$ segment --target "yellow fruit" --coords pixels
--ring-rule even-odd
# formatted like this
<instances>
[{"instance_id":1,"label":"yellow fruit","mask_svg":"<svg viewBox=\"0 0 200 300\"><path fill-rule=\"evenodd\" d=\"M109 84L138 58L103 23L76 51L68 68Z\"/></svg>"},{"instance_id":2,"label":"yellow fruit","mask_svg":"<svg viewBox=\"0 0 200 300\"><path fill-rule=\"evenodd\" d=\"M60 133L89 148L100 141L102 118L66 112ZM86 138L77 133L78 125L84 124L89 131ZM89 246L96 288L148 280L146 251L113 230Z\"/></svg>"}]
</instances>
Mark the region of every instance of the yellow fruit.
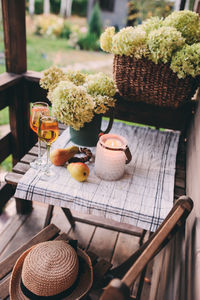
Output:
<instances>
[{"instance_id":1,"label":"yellow fruit","mask_svg":"<svg viewBox=\"0 0 200 300\"><path fill-rule=\"evenodd\" d=\"M71 158L76 154L79 152L79 148L77 146L73 146L65 149L57 149L53 150L50 154L50 159L52 163L53 164L57 166L61 166L63 165Z\"/></svg>"},{"instance_id":2,"label":"yellow fruit","mask_svg":"<svg viewBox=\"0 0 200 300\"><path fill-rule=\"evenodd\" d=\"M86 180L88 178L89 174L89 167L85 164L81 162L76 162L74 163L70 163L67 167L67 168L71 175L74 179L81 182Z\"/></svg>"}]
</instances>

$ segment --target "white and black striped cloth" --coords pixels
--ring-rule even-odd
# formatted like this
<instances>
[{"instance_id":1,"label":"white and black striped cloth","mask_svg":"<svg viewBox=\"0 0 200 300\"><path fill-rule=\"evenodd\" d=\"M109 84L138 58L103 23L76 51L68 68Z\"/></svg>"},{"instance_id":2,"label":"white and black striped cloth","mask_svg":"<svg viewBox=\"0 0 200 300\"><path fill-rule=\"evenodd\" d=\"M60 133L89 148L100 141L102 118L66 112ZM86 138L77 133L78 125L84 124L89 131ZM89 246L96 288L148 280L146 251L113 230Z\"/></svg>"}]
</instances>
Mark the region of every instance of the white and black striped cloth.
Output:
<instances>
[{"instance_id":1,"label":"white and black striped cloth","mask_svg":"<svg viewBox=\"0 0 200 300\"><path fill-rule=\"evenodd\" d=\"M180 133L172 131L160 131L145 127L140 127L127 125L121 122L115 122L110 133L119 134L127 139L132 155L132 161L126 166L126 170L123 178L117 181L105 181L98 178L94 172L94 161L89 163L90 173L87 181L82 183L74 180L65 167L50 166L56 173L56 178L51 179L47 182L40 179L40 173L31 168L27 172L22 178L19 183L16 190L15 197L28 200L32 200L63 207L67 207L82 212L110 218L120 222L131 224L154 232L166 216L173 205L174 193L175 164L179 138ZM69 139L69 131L67 128L53 145L53 148L64 148L72 143L66 144ZM95 148L90 149L95 153ZM107 123L105 120L103 128Z\"/></svg>"}]
</instances>

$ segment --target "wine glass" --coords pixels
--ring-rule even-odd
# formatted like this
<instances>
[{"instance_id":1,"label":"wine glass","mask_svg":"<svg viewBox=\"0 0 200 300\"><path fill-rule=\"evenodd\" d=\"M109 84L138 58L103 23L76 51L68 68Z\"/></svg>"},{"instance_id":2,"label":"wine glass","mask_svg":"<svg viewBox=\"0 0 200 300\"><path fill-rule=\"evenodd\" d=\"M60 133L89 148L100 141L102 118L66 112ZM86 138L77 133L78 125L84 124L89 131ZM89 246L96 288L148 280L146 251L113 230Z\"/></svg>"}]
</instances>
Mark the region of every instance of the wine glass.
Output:
<instances>
[{"instance_id":1,"label":"wine glass","mask_svg":"<svg viewBox=\"0 0 200 300\"><path fill-rule=\"evenodd\" d=\"M33 131L37 134L38 134L39 119L41 115L49 115L49 106L47 103L43 102L36 102L32 104L32 107L30 119L30 126ZM42 165L41 152L41 141L38 136L38 158L34 161L30 163L30 166L36 169L40 169L41 165Z\"/></svg>"},{"instance_id":2,"label":"wine glass","mask_svg":"<svg viewBox=\"0 0 200 300\"><path fill-rule=\"evenodd\" d=\"M53 176L55 175L53 171L50 168L50 149L51 145L57 138L59 133L58 124L58 123L55 117L49 116L44 116L42 115L39 120L39 122L38 135L41 140L46 143L47 155L47 159L46 164L43 170L42 169L43 174L40 178L44 180L48 180L48 178Z\"/></svg>"}]
</instances>

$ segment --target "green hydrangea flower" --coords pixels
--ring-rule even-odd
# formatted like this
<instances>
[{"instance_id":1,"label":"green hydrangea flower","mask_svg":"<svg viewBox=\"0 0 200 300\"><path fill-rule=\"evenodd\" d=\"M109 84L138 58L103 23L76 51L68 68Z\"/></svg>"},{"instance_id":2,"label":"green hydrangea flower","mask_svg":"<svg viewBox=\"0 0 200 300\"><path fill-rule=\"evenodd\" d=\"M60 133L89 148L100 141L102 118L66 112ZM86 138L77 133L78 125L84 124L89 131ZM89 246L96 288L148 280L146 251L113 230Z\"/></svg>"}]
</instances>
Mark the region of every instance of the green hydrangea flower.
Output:
<instances>
[{"instance_id":1,"label":"green hydrangea flower","mask_svg":"<svg viewBox=\"0 0 200 300\"><path fill-rule=\"evenodd\" d=\"M115 99L112 97L115 95L116 91L113 80L105 74L101 72L93 75L84 74L79 71L73 71L69 70L66 74L57 67L53 67L44 72L44 76L41 80L41 84L48 90L48 97L52 104L52 114L60 121L67 125L72 126L76 131L83 127L85 122L90 122L94 116L95 113L100 114L104 114L110 107L114 107L115 103Z\"/></svg>"},{"instance_id":2,"label":"green hydrangea flower","mask_svg":"<svg viewBox=\"0 0 200 300\"><path fill-rule=\"evenodd\" d=\"M169 62L171 58L174 51L178 49L185 44L185 40L182 36L180 32L178 32L175 28L171 27L162 27L157 30L152 31L148 36L147 41L148 46L150 51L150 59L156 64L161 61L165 63Z\"/></svg>"},{"instance_id":3,"label":"green hydrangea flower","mask_svg":"<svg viewBox=\"0 0 200 300\"><path fill-rule=\"evenodd\" d=\"M112 53L120 55L134 56L138 58L141 58L142 56L146 56L148 52L148 50L146 42L146 32L140 27L130 27L132 26L124 28L123 29L114 36L113 35L112 44Z\"/></svg>"},{"instance_id":4,"label":"green hydrangea flower","mask_svg":"<svg viewBox=\"0 0 200 300\"><path fill-rule=\"evenodd\" d=\"M67 79L74 83L74 84L78 86L84 84L87 76L87 74L85 74L81 73L78 69L78 71L68 70L66 73L66 75Z\"/></svg>"},{"instance_id":5,"label":"green hydrangea flower","mask_svg":"<svg viewBox=\"0 0 200 300\"><path fill-rule=\"evenodd\" d=\"M100 73L89 75L87 77L85 83L83 86L85 87L88 93L94 96L95 95L109 96L112 97L115 95L116 91L113 80L110 77L105 74L101 72L98 72Z\"/></svg>"},{"instance_id":6,"label":"green hydrangea flower","mask_svg":"<svg viewBox=\"0 0 200 300\"><path fill-rule=\"evenodd\" d=\"M67 79L66 75L61 69L56 66L53 66L48 69L44 71L42 78L40 80L40 86L45 89L49 90L54 89L61 80L65 80Z\"/></svg>"},{"instance_id":7,"label":"green hydrangea flower","mask_svg":"<svg viewBox=\"0 0 200 300\"><path fill-rule=\"evenodd\" d=\"M170 66L172 70L176 73L179 78L184 78L188 75L190 75L193 77L200 75L200 43L196 43L192 45L187 45L182 48L181 50L176 52L172 58L172 61Z\"/></svg>"},{"instance_id":8,"label":"green hydrangea flower","mask_svg":"<svg viewBox=\"0 0 200 300\"><path fill-rule=\"evenodd\" d=\"M109 27L107 28L106 28L105 32L101 34L100 39L100 46L102 49L103 50L107 52L111 52L112 44L112 39L115 34L115 28L113 27Z\"/></svg>"},{"instance_id":9,"label":"green hydrangea flower","mask_svg":"<svg viewBox=\"0 0 200 300\"><path fill-rule=\"evenodd\" d=\"M195 43L200 41L200 24L199 15L196 13L188 10L184 10L182 11L175 11L166 18L162 23L166 26L172 26L182 33L182 36L186 38L186 43L191 44Z\"/></svg>"},{"instance_id":10,"label":"green hydrangea flower","mask_svg":"<svg viewBox=\"0 0 200 300\"><path fill-rule=\"evenodd\" d=\"M79 130L82 126L83 127L85 122L90 122L94 116L94 108L95 104L91 96L89 95L84 87L75 85L69 81L61 81L57 86L51 93L52 101L52 114L59 120L65 124L72 126L75 130Z\"/></svg>"},{"instance_id":11,"label":"green hydrangea flower","mask_svg":"<svg viewBox=\"0 0 200 300\"><path fill-rule=\"evenodd\" d=\"M88 75L88 76L84 85L84 86L89 94L93 97L93 100L95 104L95 110L94 108L95 113L99 114L103 114L110 108L108 107L113 107L115 106L115 102L116 100L112 97L115 95L116 91L113 80L102 72L92 75Z\"/></svg>"},{"instance_id":12,"label":"green hydrangea flower","mask_svg":"<svg viewBox=\"0 0 200 300\"><path fill-rule=\"evenodd\" d=\"M137 27L141 26L142 29L148 34L152 31L158 29L163 26L163 20L158 17L152 17L150 18L145 21L140 25L137 26Z\"/></svg>"}]
</instances>

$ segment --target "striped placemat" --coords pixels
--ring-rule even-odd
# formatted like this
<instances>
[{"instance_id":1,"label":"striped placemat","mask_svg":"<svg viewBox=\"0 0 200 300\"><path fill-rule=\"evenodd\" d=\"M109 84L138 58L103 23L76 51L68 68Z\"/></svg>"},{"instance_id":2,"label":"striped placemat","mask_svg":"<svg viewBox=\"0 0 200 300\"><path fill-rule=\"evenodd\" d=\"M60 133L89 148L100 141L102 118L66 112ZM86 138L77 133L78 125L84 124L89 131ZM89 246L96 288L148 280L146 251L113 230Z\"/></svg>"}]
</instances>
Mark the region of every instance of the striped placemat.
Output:
<instances>
[{"instance_id":1,"label":"striped placemat","mask_svg":"<svg viewBox=\"0 0 200 300\"><path fill-rule=\"evenodd\" d=\"M113 219L117 221L134 225L154 232L164 219L173 205L175 171L176 157L180 133L173 131L162 131L156 130L146 127L131 126L120 122L115 122L110 133L119 134L127 139L132 155L132 161L126 166L126 170L123 178L117 181L104 181L97 177L94 172L94 161L89 162L90 174L87 181L82 183L74 180L65 167L50 166L56 173L56 177L46 182L40 179L40 173L34 169L30 168L20 181L16 190L15 197L29 200L33 200L58 206L71 208L80 212L92 214ZM60 148L72 145L69 141L69 131L67 128L52 146L55 148ZM95 156L95 148L91 148L91 149ZM103 128L108 122L104 121Z\"/></svg>"}]
</instances>

